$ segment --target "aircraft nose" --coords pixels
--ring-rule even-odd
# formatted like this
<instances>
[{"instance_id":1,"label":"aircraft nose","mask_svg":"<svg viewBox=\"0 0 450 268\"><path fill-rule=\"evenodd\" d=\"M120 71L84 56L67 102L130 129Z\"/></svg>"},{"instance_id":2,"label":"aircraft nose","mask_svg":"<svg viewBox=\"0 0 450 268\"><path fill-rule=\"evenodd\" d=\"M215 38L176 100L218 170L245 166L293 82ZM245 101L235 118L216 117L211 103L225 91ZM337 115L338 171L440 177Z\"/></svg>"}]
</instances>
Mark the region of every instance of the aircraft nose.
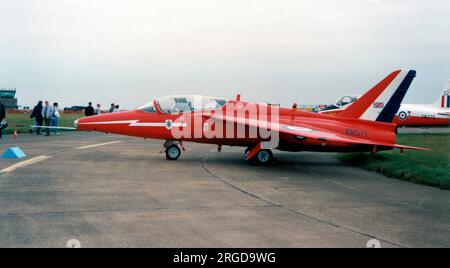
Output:
<instances>
[{"instance_id":1,"label":"aircraft nose","mask_svg":"<svg viewBox=\"0 0 450 268\"><path fill-rule=\"evenodd\" d=\"M75 129L77 129L78 130L79 123L78 125L79 119L76 119L73 124L74 124Z\"/></svg>"}]
</instances>

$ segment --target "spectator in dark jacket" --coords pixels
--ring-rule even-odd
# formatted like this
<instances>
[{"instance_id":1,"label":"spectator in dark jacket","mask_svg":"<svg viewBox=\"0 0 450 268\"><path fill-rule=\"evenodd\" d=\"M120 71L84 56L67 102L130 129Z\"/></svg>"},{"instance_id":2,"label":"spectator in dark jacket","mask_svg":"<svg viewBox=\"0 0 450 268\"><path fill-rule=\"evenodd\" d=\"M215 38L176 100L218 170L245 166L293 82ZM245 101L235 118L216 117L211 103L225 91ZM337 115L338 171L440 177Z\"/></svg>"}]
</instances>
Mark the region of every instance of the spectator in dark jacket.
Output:
<instances>
[{"instance_id":1,"label":"spectator in dark jacket","mask_svg":"<svg viewBox=\"0 0 450 268\"><path fill-rule=\"evenodd\" d=\"M108 113L112 113L113 112L115 108L115 104L113 103L112 103L108 111L110 112Z\"/></svg>"},{"instance_id":2,"label":"spectator in dark jacket","mask_svg":"<svg viewBox=\"0 0 450 268\"><path fill-rule=\"evenodd\" d=\"M41 101L39 101L37 105L34 108L30 117L35 119L35 123L36 127L35 127L37 136L38 135L40 135L41 127L43 123L43 114L42 116L43 102ZM32 133L33 131L33 127L30 131Z\"/></svg>"},{"instance_id":3,"label":"spectator in dark jacket","mask_svg":"<svg viewBox=\"0 0 450 268\"><path fill-rule=\"evenodd\" d=\"M89 106L85 108L85 116L87 117L95 115L95 109L93 107L91 102L89 102Z\"/></svg>"},{"instance_id":4,"label":"spectator in dark jacket","mask_svg":"<svg viewBox=\"0 0 450 268\"><path fill-rule=\"evenodd\" d=\"M6 111L5 107L1 102L0 105L0 125L1 123L5 118L6 116ZM0 126L0 140L2 137L2 129Z\"/></svg>"},{"instance_id":5,"label":"spectator in dark jacket","mask_svg":"<svg viewBox=\"0 0 450 268\"><path fill-rule=\"evenodd\" d=\"M1 102L0 105L0 121L4 119L6 116L6 112L5 107Z\"/></svg>"}]
</instances>

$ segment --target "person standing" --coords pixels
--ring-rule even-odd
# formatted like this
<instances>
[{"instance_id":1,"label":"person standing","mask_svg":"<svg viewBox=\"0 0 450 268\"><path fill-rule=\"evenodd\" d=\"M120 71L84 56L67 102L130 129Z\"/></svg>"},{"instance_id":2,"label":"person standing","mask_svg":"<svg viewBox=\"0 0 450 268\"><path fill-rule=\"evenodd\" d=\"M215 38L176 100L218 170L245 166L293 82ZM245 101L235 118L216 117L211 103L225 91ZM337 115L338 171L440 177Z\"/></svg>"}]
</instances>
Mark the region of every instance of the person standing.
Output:
<instances>
[{"instance_id":1,"label":"person standing","mask_svg":"<svg viewBox=\"0 0 450 268\"><path fill-rule=\"evenodd\" d=\"M46 136L50 136L50 132L51 122L53 112L53 108L49 105L49 101L45 101L45 105L42 110L42 114L46 128Z\"/></svg>"},{"instance_id":2,"label":"person standing","mask_svg":"<svg viewBox=\"0 0 450 268\"><path fill-rule=\"evenodd\" d=\"M92 108L92 104L90 101L88 107L85 108L85 116L87 117L95 115L95 111L93 107Z\"/></svg>"},{"instance_id":3,"label":"person standing","mask_svg":"<svg viewBox=\"0 0 450 268\"><path fill-rule=\"evenodd\" d=\"M96 115L100 115L102 112L101 108L101 104L99 102L96 107L95 112Z\"/></svg>"},{"instance_id":4,"label":"person standing","mask_svg":"<svg viewBox=\"0 0 450 268\"><path fill-rule=\"evenodd\" d=\"M113 112L115 108L115 105L116 104L112 103L109 109L109 113L112 113Z\"/></svg>"},{"instance_id":5,"label":"person standing","mask_svg":"<svg viewBox=\"0 0 450 268\"><path fill-rule=\"evenodd\" d=\"M59 128L58 130L60 114L59 112L58 103L55 102L53 105L53 110L51 120L51 125L53 129L53 132L57 135L59 135Z\"/></svg>"},{"instance_id":6,"label":"person standing","mask_svg":"<svg viewBox=\"0 0 450 268\"><path fill-rule=\"evenodd\" d=\"M37 105L34 108L31 115L29 116L35 120L35 124L36 134L39 135L40 135L41 127L43 124L43 119L42 110L43 108L42 101L39 101ZM31 130L30 128L31 135L32 133L34 128L33 128Z\"/></svg>"},{"instance_id":7,"label":"person standing","mask_svg":"<svg viewBox=\"0 0 450 268\"><path fill-rule=\"evenodd\" d=\"M0 105L0 140L2 137L2 131L3 129L6 125L7 124L2 121L6 118L6 111L5 107L1 102Z\"/></svg>"}]
</instances>

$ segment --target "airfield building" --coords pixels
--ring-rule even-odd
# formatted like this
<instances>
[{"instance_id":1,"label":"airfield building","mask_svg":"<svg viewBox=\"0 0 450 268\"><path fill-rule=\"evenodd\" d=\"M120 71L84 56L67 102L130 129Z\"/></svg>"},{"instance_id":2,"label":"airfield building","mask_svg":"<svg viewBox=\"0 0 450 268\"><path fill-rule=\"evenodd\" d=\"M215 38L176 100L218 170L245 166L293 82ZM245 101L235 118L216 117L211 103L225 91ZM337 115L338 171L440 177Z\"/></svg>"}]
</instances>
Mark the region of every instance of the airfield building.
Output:
<instances>
[{"instance_id":1,"label":"airfield building","mask_svg":"<svg viewBox=\"0 0 450 268\"><path fill-rule=\"evenodd\" d=\"M16 97L15 98L16 93L16 89L10 89L0 88L0 103L2 103L5 107L7 109L18 109L18 101Z\"/></svg>"}]
</instances>

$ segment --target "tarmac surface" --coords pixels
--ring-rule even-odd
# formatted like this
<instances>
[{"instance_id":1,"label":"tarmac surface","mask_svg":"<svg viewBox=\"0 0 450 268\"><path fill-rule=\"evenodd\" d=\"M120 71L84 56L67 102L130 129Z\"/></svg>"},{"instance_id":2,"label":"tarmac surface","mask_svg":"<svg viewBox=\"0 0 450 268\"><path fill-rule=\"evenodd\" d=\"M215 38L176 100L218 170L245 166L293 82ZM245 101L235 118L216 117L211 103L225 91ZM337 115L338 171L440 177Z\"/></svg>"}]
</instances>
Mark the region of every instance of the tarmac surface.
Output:
<instances>
[{"instance_id":1,"label":"tarmac surface","mask_svg":"<svg viewBox=\"0 0 450 268\"><path fill-rule=\"evenodd\" d=\"M0 247L65 247L69 239L78 239L83 247L366 247L367 241L374 238L380 241L382 247L450 247L450 192L385 177L381 175L345 165L337 160L334 154L275 152L276 162L270 167L257 167L243 161L243 148L224 147L220 154L214 145L186 144L187 150L178 161L166 161L160 151L162 142L95 133L64 132L59 136L46 137L23 134L15 142L10 135L0 141L1 153L11 146L19 146L29 155L22 159L0 159Z\"/></svg>"}]
</instances>

